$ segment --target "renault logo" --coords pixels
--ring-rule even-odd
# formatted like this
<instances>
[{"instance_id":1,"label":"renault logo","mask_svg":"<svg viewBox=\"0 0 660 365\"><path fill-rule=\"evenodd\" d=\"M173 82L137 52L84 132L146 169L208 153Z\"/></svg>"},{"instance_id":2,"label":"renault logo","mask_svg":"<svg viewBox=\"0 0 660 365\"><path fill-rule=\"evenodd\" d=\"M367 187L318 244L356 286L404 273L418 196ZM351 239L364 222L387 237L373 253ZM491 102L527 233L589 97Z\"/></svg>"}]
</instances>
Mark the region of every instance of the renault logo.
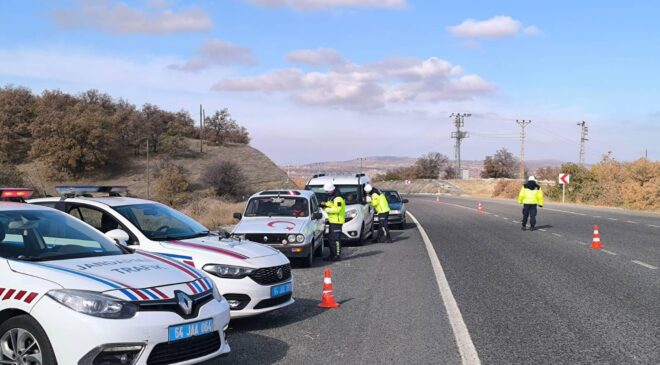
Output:
<instances>
[{"instance_id":1,"label":"renault logo","mask_svg":"<svg viewBox=\"0 0 660 365\"><path fill-rule=\"evenodd\" d=\"M282 268L278 268L276 272L276 274L279 280L283 279L284 273L283 275L283 270Z\"/></svg>"},{"instance_id":2,"label":"renault logo","mask_svg":"<svg viewBox=\"0 0 660 365\"><path fill-rule=\"evenodd\" d=\"M264 236L263 239L264 243L267 242L268 242L268 236Z\"/></svg>"},{"instance_id":3,"label":"renault logo","mask_svg":"<svg viewBox=\"0 0 660 365\"><path fill-rule=\"evenodd\" d=\"M177 303L183 311L186 316L190 315L192 314L193 306L193 300L185 293L180 291L176 293L176 295Z\"/></svg>"}]
</instances>

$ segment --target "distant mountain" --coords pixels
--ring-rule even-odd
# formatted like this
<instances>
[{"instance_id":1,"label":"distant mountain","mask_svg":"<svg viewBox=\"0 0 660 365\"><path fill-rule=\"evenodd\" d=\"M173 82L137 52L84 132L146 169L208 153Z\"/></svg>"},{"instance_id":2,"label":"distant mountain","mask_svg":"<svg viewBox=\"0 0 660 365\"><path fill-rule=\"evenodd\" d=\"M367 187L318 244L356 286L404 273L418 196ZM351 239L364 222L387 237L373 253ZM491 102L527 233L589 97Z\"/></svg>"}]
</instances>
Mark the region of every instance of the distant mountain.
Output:
<instances>
[{"instance_id":1,"label":"distant mountain","mask_svg":"<svg viewBox=\"0 0 660 365\"><path fill-rule=\"evenodd\" d=\"M291 176L306 177L319 173L342 174L351 174L363 172L371 176L384 173L394 169L410 166L415 163L417 158L396 156L370 156L362 159L356 158L356 159L341 161L332 161L286 166L281 166L281 168L290 172ZM545 159L540 160L530 160L526 162L527 168L532 171L544 167L559 167L563 162L559 160ZM483 161L471 160L463 160L462 167L469 170L471 177L478 177L483 167Z\"/></svg>"}]
</instances>

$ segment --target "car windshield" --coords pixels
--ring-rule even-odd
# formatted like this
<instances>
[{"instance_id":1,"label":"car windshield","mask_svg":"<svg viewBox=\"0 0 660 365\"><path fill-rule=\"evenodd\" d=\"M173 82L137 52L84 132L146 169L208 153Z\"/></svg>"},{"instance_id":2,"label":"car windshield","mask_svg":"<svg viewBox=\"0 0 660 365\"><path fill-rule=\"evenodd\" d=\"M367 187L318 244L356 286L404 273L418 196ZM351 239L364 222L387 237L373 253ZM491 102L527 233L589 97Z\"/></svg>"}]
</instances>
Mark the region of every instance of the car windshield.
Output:
<instances>
[{"instance_id":1,"label":"car windshield","mask_svg":"<svg viewBox=\"0 0 660 365\"><path fill-rule=\"evenodd\" d=\"M0 211L0 257L28 261L47 261L101 256L120 255L124 253L114 244L114 242L93 228L78 220L66 214L54 211L30 210L13 210L9 211Z\"/></svg>"},{"instance_id":2,"label":"car windshield","mask_svg":"<svg viewBox=\"0 0 660 365\"><path fill-rule=\"evenodd\" d=\"M262 216L274 216L297 217L305 217L309 216L309 204L307 199L302 197L277 197L259 197L250 199L245 212L245 216L249 217Z\"/></svg>"},{"instance_id":3,"label":"car windshield","mask_svg":"<svg viewBox=\"0 0 660 365\"><path fill-rule=\"evenodd\" d=\"M361 194L360 194L362 187L359 185L336 185L335 188L337 193L344 198L346 205L361 204ZM319 202L324 202L328 201L328 194L323 190L323 186L319 185L310 185L312 186L307 186L307 190L310 190L315 193Z\"/></svg>"},{"instance_id":4,"label":"car windshield","mask_svg":"<svg viewBox=\"0 0 660 365\"><path fill-rule=\"evenodd\" d=\"M388 203L392 204L393 203L400 203L403 201L397 191L383 191L384 196L385 195L388 202Z\"/></svg>"},{"instance_id":5,"label":"car windshield","mask_svg":"<svg viewBox=\"0 0 660 365\"><path fill-rule=\"evenodd\" d=\"M145 204L139 204L114 207L114 209L127 219L150 240L172 240L192 238L209 235L209 230L205 227L191 218L180 212L161 204L153 203L147 203Z\"/></svg>"}]
</instances>

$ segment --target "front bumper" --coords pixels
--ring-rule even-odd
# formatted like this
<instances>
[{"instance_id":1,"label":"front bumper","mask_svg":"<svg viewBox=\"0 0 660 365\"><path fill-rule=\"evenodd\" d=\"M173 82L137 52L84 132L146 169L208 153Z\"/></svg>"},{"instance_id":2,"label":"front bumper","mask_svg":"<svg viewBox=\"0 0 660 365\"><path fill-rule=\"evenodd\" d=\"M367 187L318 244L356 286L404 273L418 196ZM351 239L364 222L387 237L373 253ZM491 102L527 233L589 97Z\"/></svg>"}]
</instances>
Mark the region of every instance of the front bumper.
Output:
<instances>
[{"instance_id":1,"label":"front bumper","mask_svg":"<svg viewBox=\"0 0 660 365\"><path fill-rule=\"evenodd\" d=\"M390 214L388 218L388 223L391 224L399 224L403 223L404 219L404 214L400 213L396 214ZM374 215L374 224L378 225L379 223L379 219L378 215Z\"/></svg>"},{"instance_id":2,"label":"front bumper","mask_svg":"<svg viewBox=\"0 0 660 365\"><path fill-rule=\"evenodd\" d=\"M358 216L359 217L354 218L347 222L342 225L342 240L346 242L355 241L359 241L363 232L361 231L362 225L364 221L362 217ZM329 226L326 222L325 231L325 239L328 239Z\"/></svg>"},{"instance_id":3,"label":"front bumper","mask_svg":"<svg viewBox=\"0 0 660 365\"><path fill-rule=\"evenodd\" d=\"M292 304L295 302L292 295L271 298L271 287L283 284L290 282L293 287L293 279L289 278L273 284L265 285L260 285L249 277L238 279L223 279L215 276L211 276L225 298L233 303L239 302L239 306L231 311L230 315L232 319L237 318L250 317L282 308Z\"/></svg>"},{"instance_id":4,"label":"front bumper","mask_svg":"<svg viewBox=\"0 0 660 365\"><path fill-rule=\"evenodd\" d=\"M268 245L276 249L289 258L304 258L308 257L310 251L313 250L313 246L311 242L307 243L301 244L290 244L284 245L280 244L274 245L276 244L270 244Z\"/></svg>"},{"instance_id":5,"label":"front bumper","mask_svg":"<svg viewBox=\"0 0 660 365\"><path fill-rule=\"evenodd\" d=\"M206 354L183 361L169 363L180 365L194 364L221 356L230 352L230 348L225 335L224 330L228 325L230 319L228 303L224 300L220 302L213 300L200 308L198 316L193 319L185 320L175 313L169 312L139 312L131 319L120 320L99 318L79 313L64 306L45 295L34 308L31 314L45 330L53 347L58 364L78 364L87 355L94 352L97 348L112 344L116 345L125 344L139 344L145 345L137 360L136 365L146 365L149 358L157 347L175 345L180 341L168 342L168 330L170 326L194 322L207 319L213 319L213 333L217 333L220 341L211 347L205 349ZM196 340L203 338L200 336L192 339Z\"/></svg>"}]
</instances>

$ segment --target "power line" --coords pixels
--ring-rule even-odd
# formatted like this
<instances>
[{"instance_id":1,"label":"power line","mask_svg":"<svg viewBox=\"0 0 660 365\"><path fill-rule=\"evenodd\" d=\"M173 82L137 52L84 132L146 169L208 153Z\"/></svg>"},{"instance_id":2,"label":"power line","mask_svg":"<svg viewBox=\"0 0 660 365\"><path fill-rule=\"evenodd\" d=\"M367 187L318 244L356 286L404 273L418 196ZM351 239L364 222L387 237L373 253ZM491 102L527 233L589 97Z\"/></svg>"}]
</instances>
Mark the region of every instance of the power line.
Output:
<instances>
[{"instance_id":1,"label":"power line","mask_svg":"<svg viewBox=\"0 0 660 365\"><path fill-rule=\"evenodd\" d=\"M531 124L532 120L516 120L516 123L521 127L520 138L521 143L520 154L520 178L523 179L525 178L525 127L530 124Z\"/></svg>"}]
</instances>

